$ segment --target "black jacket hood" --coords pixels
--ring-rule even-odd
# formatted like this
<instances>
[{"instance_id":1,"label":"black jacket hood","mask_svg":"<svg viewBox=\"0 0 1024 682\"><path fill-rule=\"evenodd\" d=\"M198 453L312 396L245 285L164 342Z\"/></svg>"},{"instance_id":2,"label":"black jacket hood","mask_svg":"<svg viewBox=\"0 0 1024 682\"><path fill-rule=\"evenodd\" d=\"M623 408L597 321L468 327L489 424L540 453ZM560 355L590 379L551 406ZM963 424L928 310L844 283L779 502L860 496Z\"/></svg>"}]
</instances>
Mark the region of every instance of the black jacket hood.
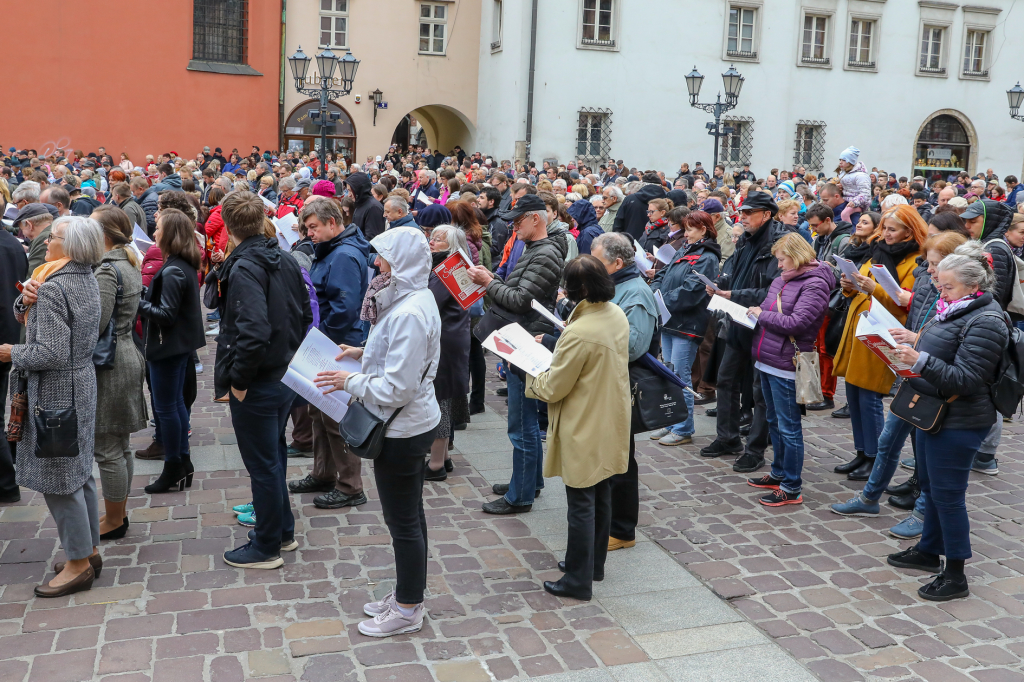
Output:
<instances>
[{"instance_id":1,"label":"black jacket hood","mask_svg":"<svg viewBox=\"0 0 1024 682\"><path fill-rule=\"evenodd\" d=\"M653 199L664 198L668 195L666 191L661 185L653 184L654 183L645 185L638 190L634 194L640 198L646 203Z\"/></svg>"},{"instance_id":2,"label":"black jacket hood","mask_svg":"<svg viewBox=\"0 0 1024 682\"><path fill-rule=\"evenodd\" d=\"M985 218L981 241L986 242L1003 237L1007 229L1011 225L1014 211L1007 205L1003 203L988 199L981 200L985 210Z\"/></svg>"},{"instance_id":3,"label":"black jacket hood","mask_svg":"<svg viewBox=\"0 0 1024 682\"><path fill-rule=\"evenodd\" d=\"M368 175L361 172L351 174L345 181L353 191L353 198L356 205L360 205L371 197L371 192L372 184Z\"/></svg>"}]
</instances>

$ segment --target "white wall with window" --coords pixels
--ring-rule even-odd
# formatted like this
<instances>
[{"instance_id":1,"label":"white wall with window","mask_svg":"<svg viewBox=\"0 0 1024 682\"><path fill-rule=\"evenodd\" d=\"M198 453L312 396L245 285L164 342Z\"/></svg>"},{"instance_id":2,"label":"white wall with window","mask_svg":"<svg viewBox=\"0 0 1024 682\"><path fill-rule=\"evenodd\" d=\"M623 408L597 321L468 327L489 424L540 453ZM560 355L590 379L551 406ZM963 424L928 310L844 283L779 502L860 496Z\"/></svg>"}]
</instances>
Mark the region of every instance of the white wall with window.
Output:
<instances>
[{"instance_id":1,"label":"white wall with window","mask_svg":"<svg viewBox=\"0 0 1024 682\"><path fill-rule=\"evenodd\" d=\"M446 44L448 8L447 3L420 2L419 34L419 52L423 54L445 54Z\"/></svg>"},{"instance_id":2,"label":"white wall with window","mask_svg":"<svg viewBox=\"0 0 1024 682\"><path fill-rule=\"evenodd\" d=\"M348 14L349 0L319 0L320 8L319 16L320 22L320 29L319 48L345 49L348 47Z\"/></svg>"},{"instance_id":3,"label":"white wall with window","mask_svg":"<svg viewBox=\"0 0 1024 682\"><path fill-rule=\"evenodd\" d=\"M491 39L490 48L492 52L501 49L502 41L503 0L492 0Z\"/></svg>"},{"instance_id":4,"label":"white wall with window","mask_svg":"<svg viewBox=\"0 0 1024 682\"><path fill-rule=\"evenodd\" d=\"M953 111L978 135L970 150L972 167L1020 175L1024 151L1024 125L1008 117L1005 90L1024 77L1024 41L1017 40L1010 17L1015 0L973 0L965 6L949 0L802 0L792 3L734 0L682 4L677 0L592 0L540 1L538 11L531 159L571 160L579 151L581 110L598 107L615 112L610 153L636 167L674 171L683 160L711 167L714 141L705 126L713 117L689 106L682 76L695 66L706 77L699 100L712 103L723 88L721 74L732 65L746 78L737 108L725 114L739 132L722 140L721 159L732 165L749 140L749 160L757 174L792 163L798 152L805 165L831 174L842 150L851 145L860 147L865 164L908 175L916 162L918 130L940 112ZM504 3L502 50L494 54L484 44L480 63L478 147L507 159L526 139L531 1ZM615 50L583 44L584 40L614 39Z\"/></svg>"}]
</instances>

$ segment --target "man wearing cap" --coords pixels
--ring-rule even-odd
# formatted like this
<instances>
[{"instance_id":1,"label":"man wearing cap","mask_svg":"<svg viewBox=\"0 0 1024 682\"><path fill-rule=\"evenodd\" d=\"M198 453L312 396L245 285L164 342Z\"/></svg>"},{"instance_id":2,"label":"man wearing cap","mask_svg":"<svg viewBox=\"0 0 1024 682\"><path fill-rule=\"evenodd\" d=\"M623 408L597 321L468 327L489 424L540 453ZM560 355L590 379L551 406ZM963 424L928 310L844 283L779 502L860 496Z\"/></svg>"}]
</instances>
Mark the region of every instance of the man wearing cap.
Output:
<instances>
[{"instance_id":1,"label":"man wearing cap","mask_svg":"<svg viewBox=\"0 0 1024 682\"><path fill-rule=\"evenodd\" d=\"M28 257L30 274L35 268L44 263L47 246L51 225L54 219L46 205L38 203L31 203L20 209L18 215L14 218L13 225L16 229L20 229L25 241L29 246Z\"/></svg>"},{"instance_id":2,"label":"man wearing cap","mask_svg":"<svg viewBox=\"0 0 1024 682\"><path fill-rule=\"evenodd\" d=\"M764 452L769 440L765 401L761 392L758 371L753 366L751 353L754 331L734 321L729 321L725 350L717 375L717 438L700 452L703 457L740 455L733 467L734 471L743 473L755 471L764 466ZM777 260L771 253L772 246L781 236L796 229L774 220L778 207L767 192L751 192L740 209L740 218L744 231L736 246L736 251L716 283L720 291L707 287L709 295L717 294L745 308L761 305L771 284L780 273ZM746 382L753 383L754 409L753 420L745 449L740 438L739 425L741 393Z\"/></svg>"},{"instance_id":3,"label":"man wearing cap","mask_svg":"<svg viewBox=\"0 0 1024 682\"><path fill-rule=\"evenodd\" d=\"M541 198L532 194L523 194L501 218L511 222L518 239L526 245L515 263L507 262L509 273L504 282L482 266L469 267L468 274L474 282L485 287L492 300L492 307L478 323L475 334L481 340L495 330L517 320L531 335L553 333L553 326L531 307L534 300L549 310L554 310L559 282L561 278L566 254L565 246L547 234L547 206ZM534 498L544 486L543 469L543 453L538 419L539 401L525 397L525 373L509 363L507 376L509 409L507 433L513 446L511 479L509 484L494 484L492 491L502 497L483 505L483 512L494 514L508 514L531 511Z\"/></svg>"}]
</instances>

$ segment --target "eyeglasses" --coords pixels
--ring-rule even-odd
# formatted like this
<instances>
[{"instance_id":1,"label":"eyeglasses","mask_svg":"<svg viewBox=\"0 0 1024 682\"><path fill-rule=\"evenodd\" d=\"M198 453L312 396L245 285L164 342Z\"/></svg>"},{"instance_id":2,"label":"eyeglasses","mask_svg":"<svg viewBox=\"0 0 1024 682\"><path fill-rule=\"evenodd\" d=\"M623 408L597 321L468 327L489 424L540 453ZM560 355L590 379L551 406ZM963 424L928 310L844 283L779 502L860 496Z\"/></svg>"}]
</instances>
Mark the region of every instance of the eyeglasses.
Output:
<instances>
[{"instance_id":1,"label":"eyeglasses","mask_svg":"<svg viewBox=\"0 0 1024 682\"><path fill-rule=\"evenodd\" d=\"M47 237L45 241L48 243L53 240L59 240L64 241L65 237L57 235L52 234Z\"/></svg>"}]
</instances>

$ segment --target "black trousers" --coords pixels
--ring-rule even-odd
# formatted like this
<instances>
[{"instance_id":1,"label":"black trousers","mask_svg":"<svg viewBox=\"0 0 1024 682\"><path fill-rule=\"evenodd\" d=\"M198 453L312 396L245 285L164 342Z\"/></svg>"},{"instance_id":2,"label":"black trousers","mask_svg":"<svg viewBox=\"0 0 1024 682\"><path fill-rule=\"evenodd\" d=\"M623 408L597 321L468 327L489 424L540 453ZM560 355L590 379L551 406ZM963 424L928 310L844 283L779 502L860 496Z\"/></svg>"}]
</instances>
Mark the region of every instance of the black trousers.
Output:
<instances>
[{"instance_id":1,"label":"black trousers","mask_svg":"<svg viewBox=\"0 0 1024 682\"><path fill-rule=\"evenodd\" d=\"M385 438L382 452L374 462L374 476L385 522L391 535L396 564L396 600L403 604L418 604L423 602L427 575L427 527L422 502L422 493L425 471L424 457L429 451L437 431L436 427L430 431L408 438Z\"/></svg>"},{"instance_id":2,"label":"black trousers","mask_svg":"<svg viewBox=\"0 0 1024 682\"><path fill-rule=\"evenodd\" d=\"M762 456L769 440L765 401L760 388L759 372L753 368L749 351L743 351L727 344L719 370L717 388L718 397L717 428L717 436L720 441L734 441L739 439L739 420L744 382L751 382L754 402L753 420L745 451Z\"/></svg>"},{"instance_id":3,"label":"black trousers","mask_svg":"<svg viewBox=\"0 0 1024 682\"><path fill-rule=\"evenodd\" d=\"M486 358L481 343L476 337L470 334L470 342L469 367L471 380L470 407L479 407L485 405Z\"/></svg>"},{"instance_id":4,"label":"black trousers","mask_svg":"<svg viewBox=\"0 0 1024 682\"><path fill-rule=\"evenodd\" d=\"M631 541L635 539L635 533L638 522L639 509L638 466L635 455L635 434L630 434L628 469L625 473L613 475L609 480L611 489L611 509L610 536L620 540Z\"/></svg>"},{"instance_id":5,"label":"black trousers","mask_svg":"<svg viewBox=\"0 0 1024 682\"><path fill-rule=\"evenodd\" d=\"M591 597L594 577L603 579L609 533L611 513L611 484L609 478L587 488L574 488L566 486L567 501L568 543L565 555L566 573L561 580L562 584L586 597Z\"/></svg>"},{"instance_id":6,"label":"black trousers","mask_svg":"<svg viewBox=\"0 0 1024 682\"><path fill-rule=\"evenodd\" d=\"M20 491L16 481L13 457L15 450L8 442L5 434L6 430L5 415L2 405L8 396L9 376L12 367L12 363L0 363L0 498L12 497Z\"/></svg>"}]
</instances>

